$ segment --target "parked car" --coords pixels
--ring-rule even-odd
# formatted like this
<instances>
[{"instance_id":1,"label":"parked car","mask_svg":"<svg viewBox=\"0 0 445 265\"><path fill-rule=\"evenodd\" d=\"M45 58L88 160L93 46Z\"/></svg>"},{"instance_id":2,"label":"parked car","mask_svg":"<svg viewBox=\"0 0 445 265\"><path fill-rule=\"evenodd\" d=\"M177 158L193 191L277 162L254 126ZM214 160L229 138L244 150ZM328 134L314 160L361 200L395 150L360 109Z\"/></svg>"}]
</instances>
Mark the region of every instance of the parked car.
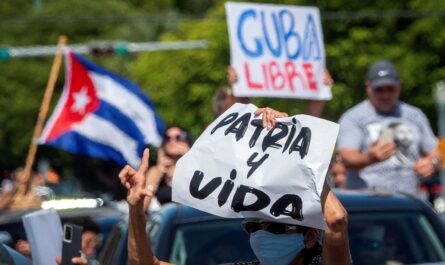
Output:
<instances>
[{"instance_id":1,"label":"parked car","mask_svg":"<svg viewBox=\"0 0 445 265\"><path fill-rule=\"evenodd\" d=\"M349 214L349 238L352 257L355 264L386 264L391 261L400 264L411 264L441 262L445 262L445 229L438 216L428 203L413 196L400 194L396 195L372 193L345 192L338 195Z\"/></svg>"},{"instance_id":2,"label":"parked car","mask_svg":"<svg viewBox=\"0 0 445 265\"><path fill-rule=\"evenodd\" d=\"M391 261L395 264L423 264L445 262L445 229L438 216L428 203L409 195L399 194L385 194L381 193L337 191L338 197L348 211L350 247L354 264L386 264ZM256 259L249 245L248 235L241 228L241 219L227 219L211 215L195 209L180 205L172 204L165 207L159 212L154 214L147 222L147 230L154 252L159 259L169 261L179 265L186 265L199 264L210 265L243 260L248 261ZM110 234L110 239L104 247L107 259L101 260L105 255L100 255L101 264L120 265L125 265L127 258L126 240L127 234L127 225L124 221ZM106 251L112 249L116 251Z\"/></svg>"}]
</instances>

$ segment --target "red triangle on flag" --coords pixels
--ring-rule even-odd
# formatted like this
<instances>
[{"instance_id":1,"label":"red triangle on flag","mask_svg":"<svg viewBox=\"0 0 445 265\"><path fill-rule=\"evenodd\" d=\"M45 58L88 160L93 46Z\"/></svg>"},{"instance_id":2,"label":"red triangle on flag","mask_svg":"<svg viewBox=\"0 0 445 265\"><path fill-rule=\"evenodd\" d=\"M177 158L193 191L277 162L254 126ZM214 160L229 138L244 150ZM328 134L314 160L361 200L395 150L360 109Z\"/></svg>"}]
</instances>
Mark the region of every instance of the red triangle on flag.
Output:
<instances>
[{"instance_id":1,"label":"red triangle on flag","mask_svg":"<svg viewBox=\"0 0 445 265\"><path fill-rule=\"evenodd\" d=\"M49 141L70 130L75 124L80 122L84 119L91 113L98 109L100 103L95 86L87 69L81 62L77 60L75 56L72 52L68 52L65 57L67 61L67 79L65 83L64 94L64 102L59 110L60 112L53 124L52 129L47 135L47 140Z\"/></svg>"}]
</instances>

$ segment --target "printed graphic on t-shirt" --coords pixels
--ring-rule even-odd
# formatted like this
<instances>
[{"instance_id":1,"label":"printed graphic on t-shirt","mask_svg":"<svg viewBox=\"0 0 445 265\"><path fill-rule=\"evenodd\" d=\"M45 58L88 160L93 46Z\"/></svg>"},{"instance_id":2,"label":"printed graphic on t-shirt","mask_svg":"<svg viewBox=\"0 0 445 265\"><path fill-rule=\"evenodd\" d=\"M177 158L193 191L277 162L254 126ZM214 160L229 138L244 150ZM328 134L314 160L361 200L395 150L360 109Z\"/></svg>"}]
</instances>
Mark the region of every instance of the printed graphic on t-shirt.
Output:
<instances>
[{"instance_id":1,"label":"printed graphic on t-shirt","mask_svg":"<svg viewBox=\"0 0 445 265\"><path fill-rule=\"evenodd\" d=\"M368 134L372 142L377 141L381 142L390 141L394 142L396 146L396 152L394 156L390 159L394 162L403 164L408 165L412 165L415 163L415 159L413 155L410 151L410 149L414 141L414 135L410 127L405 123L401 121L397 120L393 120L388 122L372 123L367 126Z\"/></svg>"}]
</instances>

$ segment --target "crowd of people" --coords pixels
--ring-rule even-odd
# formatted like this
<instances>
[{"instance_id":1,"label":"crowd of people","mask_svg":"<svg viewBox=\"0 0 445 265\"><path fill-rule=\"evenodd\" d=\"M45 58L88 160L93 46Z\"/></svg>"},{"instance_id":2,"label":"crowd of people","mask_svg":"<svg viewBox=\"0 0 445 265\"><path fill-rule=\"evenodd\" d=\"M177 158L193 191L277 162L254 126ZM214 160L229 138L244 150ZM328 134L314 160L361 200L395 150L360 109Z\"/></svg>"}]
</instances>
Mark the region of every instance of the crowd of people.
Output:
<instances>
[{"instance_id":1,"label":"crowd of people","mask_svg":"<svg viewBox=\"0 0 445 265\"><path fill-rule=\"evenodd\" d=\"M330 188L371 190L381 192L401 192L417 194L420 180L431 176L440 169L442 158L438 149L437 140L426 117L420 109L399 100L402 84L402 80L395 65L387 61L378 61L369 67L365 84L367 98L344 113L339 120L340 128L336 151L329 167L327 180L321 196L321 203L328 228L324 233L322 245L317 240L321 231L313 228L296 226L292 233L277 235L267 232L269 227L276 224L265 220L252 222L247 220L244 224L250 235L251 246L261 264L350 264L351 260L349 252L347 226L347 213ZM172 201L172 181L176 163L193 145L192 137L187 130L178 126L171 126L165 132L162 145L157 151L155 165L148 167L148 151L144 152L143 161L139 170L127 166L120 172L119 177L122 184L128 191L127 200L129 207L129 229L128 246L130 265L155 264L171 264L157 259L151 250L145 231L145 221L147 210L155 205L161 206ZM46 196L52 196L49 190L42 190L42 183L37 174L33 174L31 184L22 181L21 171L17 170L10 183L6 183L0 198L0 209L22 208L22 204L33 207L38 206ZM234 96L231 86L238 81L234 68L228 67L228 85L217 90L213 98L213 113L216 118L236 102L251 103L251 98L241 98ZM274 126L276 118L285 117L287 114L268 108L258 110L263 114L263 124L267 127ZM305 114L320 117L326 101L310 100ZM79 258L75 260L75 264L92 264L94 260L90 250L86 246L83 253L91 257L89 263L87 259ZM280 245L281 250L269 255L267 242ZM324 84L332 87L333 81L327 69L324 75ZM18 242L17 247L26 250L22 242ZM91 230L91 236L98 235L97 231ZM258 244L258 239L264 243Z\"/></svg>"},{"instance_id":2,"label":"crowd of people","mask_svg":"<svg viewBox=\"0 0 445 265\"><path fill-rule=\"evenodd\" d=\"M40 207L42 201L54 198L54 192L45 185L45 178L40 174L34 171L28 173L22 168L17 168L11 175L11 179L5 178L2 182L2 186L0 198L0 210L7 209L19 209L36 208Z\"/></svg>"},{"instance_id":3,"label":"crowd of people","mask_svg":"<svg viewBox=\"0 0 445 265\"><path fill-rule=\"evenodd\" d=\"M425 116L422 111L399 100L402 83L395 65L387 61L379 61L370 66L365 87L368 98L344 114L340 120L340 132L338 140L338 154L334 155L330 165L328 183L333 187L343 189L361 189L382 192L404 192L416 194L420 179L429 177L440 168L441 157L437 147L437 141ZM272 223L262 220L255 222L245 221L245 227L255 227L250 234L251 246L261 264L348 264L352 262L349 255L346 212L326 183L322 195L323 213L328 225L321 246L316 241L319 231L315 229L298 227L295 233L290 233L286 239L267 232ZM142 198L153 198L157 185L152 189L145 189L145 181L151 181L145 175L146 168L142 166L138 171L128 166L122 170L119 176L123 185L129 190L127 199L130 209L129 236L129 259L131 265L148 264L171 264L157 259L152 252L144 230L145 218L145 210ZM231 88L226 86L217 91L214 98L214 113L217 117L235 102L249 103L251 99L235 97ZM306 113L310 115L320 116L325 102L311 101ZM281 113L267 108L275 114L264 116L271 119L270 123L274 123L275 118L281 117ZM233 69L229 68L229 84L233 84L237 79ZM332 86L332 79L326 70L325 83ZM271 244L279 244L281 251L271 250ZM290 246L286 242L293 242Z\"/></svg>"}]
</instances>

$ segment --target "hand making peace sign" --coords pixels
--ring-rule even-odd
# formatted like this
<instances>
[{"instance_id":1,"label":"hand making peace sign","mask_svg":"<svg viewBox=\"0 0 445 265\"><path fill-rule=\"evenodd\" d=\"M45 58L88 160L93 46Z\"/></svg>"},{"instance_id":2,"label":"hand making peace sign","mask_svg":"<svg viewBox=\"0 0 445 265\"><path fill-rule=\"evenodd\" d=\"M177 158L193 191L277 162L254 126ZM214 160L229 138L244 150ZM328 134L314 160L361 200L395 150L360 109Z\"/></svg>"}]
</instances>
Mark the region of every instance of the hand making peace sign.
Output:
<instances>
[{"instance_id":1,"label":"hand making peace sign","mask_svg":"<svg viewBox=\"0 0 445 265\"><path fill-rule=\"evenodd\" d=\"M149 151L147 147L144 151L141 163L139 168L137 171L133 168L127 164L119 173L119 178L122 184L127 190L127 201L130 206L135 206L143 203L144 197L149 196L153 196L153 192L148 190L146 187L146 180L145 175L148 169Z\"/></svg>"}]
</instances>

